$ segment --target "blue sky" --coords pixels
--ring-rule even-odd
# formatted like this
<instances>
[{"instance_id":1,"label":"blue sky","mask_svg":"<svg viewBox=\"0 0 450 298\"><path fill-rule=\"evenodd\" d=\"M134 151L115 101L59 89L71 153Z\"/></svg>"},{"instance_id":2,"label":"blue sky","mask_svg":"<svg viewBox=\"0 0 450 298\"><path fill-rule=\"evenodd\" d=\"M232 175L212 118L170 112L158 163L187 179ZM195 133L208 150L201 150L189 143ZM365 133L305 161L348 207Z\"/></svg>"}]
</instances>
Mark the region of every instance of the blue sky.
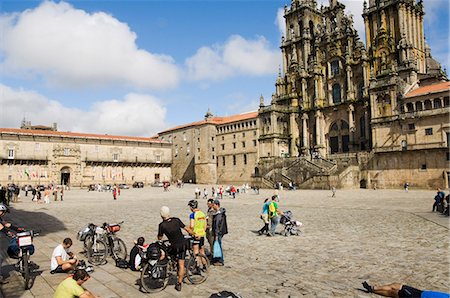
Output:
<instances>
[{"instance_id":1,"label":"blue sky","mask_svg":"<svg viewBox=\"0 0 450 298\"><path fill-rule=\"evenodd\" d=\"M215 115L225 116L257 109L261 93L270 102L281 57L279 47L282 31L282 7L290 1L99 1L0 1L0 90L0 127L18 127L24 116L34 124L50 124L57 121L60 130L128 135L148 136L172 126L201 119L209 107ZM449 33L449 4L447 0L425 0L425 35L434 55L444 66L448 65ZM362 1L343 1L354 18L355 26L363 40Z\"/></svg>"}]
</instances>

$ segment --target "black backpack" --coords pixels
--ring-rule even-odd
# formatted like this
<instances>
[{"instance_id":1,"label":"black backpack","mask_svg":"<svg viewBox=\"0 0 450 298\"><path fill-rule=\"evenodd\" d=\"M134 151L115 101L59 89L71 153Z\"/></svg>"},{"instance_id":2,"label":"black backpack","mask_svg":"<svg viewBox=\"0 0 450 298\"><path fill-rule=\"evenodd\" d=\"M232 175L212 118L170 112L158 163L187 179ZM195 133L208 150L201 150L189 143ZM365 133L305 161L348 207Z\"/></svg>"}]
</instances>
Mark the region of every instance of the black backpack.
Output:
<instances>
[{"instance_id":1,"label":"black backpack","mask_svg":"<svg viewBox=\"0 0 450 298\"><path fill-rule=\"evenodd\" d=\"M124 269L128 269L130 266L128 262L124 259L119 258L115 260L116 262L116 267L118 267Z\"/></svg>"},{"instance_id":2,"label":"black backpack","mask_svg":"<svg viewBox=\"0 0 450 298\"><path fill-rule=\"evenodd\" d=\"M227 291L223 290L225 291L220 291L222 292L212 294L209 298L242 298L239 294L235 294L231 292Z\"/></svg>"}]
</instances>

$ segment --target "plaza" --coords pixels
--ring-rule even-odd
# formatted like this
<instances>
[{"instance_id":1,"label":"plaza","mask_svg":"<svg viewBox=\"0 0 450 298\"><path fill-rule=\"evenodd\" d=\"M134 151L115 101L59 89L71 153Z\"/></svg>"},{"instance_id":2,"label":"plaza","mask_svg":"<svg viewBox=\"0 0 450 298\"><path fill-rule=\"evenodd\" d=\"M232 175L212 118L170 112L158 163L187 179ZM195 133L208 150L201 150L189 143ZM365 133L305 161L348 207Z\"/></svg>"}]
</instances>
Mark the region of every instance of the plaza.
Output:
<instances>
[{"instance_id":1,"label":"plaza","mask_svg":"<svg viewBox=\"0 0 450 298\"><path fill-rule=\"evenodd\" d=\"M222 290L232 291L246 297L375 297L360 290L362 281L379 284L399 282L419 288L449 292L449 222L447 217L431 212L435 191L427 190L346 190L337 190L336 197L331 198L331 191L313 190L280 191L280 210L291 210L295 218L303 223L301 236L284 237L279 235L273 237L259 236L254 232L263 226L259 216L264 198L272 196L274 190L262 189L258 196L251 191L240 195L234 200L226 195L222 201L222 207L226 208L229 230L223 241L225 267L211 267L208 279L201 285L184 284L181 292L177 292L171 284L162 292L150 295L141 293L137 284L139 273L117 268L110 257L106 265L96 267L85 287L101 297L206 297ZM189 212L187 202L194 197L195 185L186 184L182 189L171 187L169 193L158 187L122 190L118 201L113 201L111 192L89 192L85 189L73 189L65 193L64 201L51 202L47 205L34 203L22 193L21 202L12 205L12 210L7 219L19 225L40 231L40 236L33 239L37 250L31 259L41 267L31 290L23 292L21 281L14 270L9 272L8 283L2 287L3 297L52 297L55 287L67 276L63 274L50 275L50 257L53 249L66 237L70 237L75 241L71 250L81 256L82 243L76 240L77 230L91 222L96 223L125 221L118 235L124 240L129 251L137 237L144 236L147 243L155 241L160 218L159 210L162 205L170 206L171 215L187 223ZM2 272L8 272L13 267L4 262ZM198 205L206 211L206 201L201 199ZM197 185L210 190L211 186ZM8 259L9 264L13 264L14 260Z\"/></svg>"}]
</instances>

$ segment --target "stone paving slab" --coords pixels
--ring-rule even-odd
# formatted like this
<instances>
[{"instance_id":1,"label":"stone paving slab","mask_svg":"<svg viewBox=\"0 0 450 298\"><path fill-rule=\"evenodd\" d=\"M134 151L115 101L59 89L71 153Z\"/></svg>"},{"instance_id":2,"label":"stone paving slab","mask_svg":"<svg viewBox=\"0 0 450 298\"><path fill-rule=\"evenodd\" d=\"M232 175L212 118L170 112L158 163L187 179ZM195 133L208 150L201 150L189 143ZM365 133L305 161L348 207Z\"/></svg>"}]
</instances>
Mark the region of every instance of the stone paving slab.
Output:
<instances>
[{"instance_id":1,"label":"stone paving slab","mask_svg":"<svg viewBox=\"0 0 450 298\"><path fill-rule=\"evenodd\" d=\"M403 282L419 288L449 291L449 219L431 211L435 191L369 190L338 190L336 198L331 198L331 191L314 190L280 191L280 209L292 211L296 220L303 221L302 235L297 237L272 237L258 236L253 232L262 226L259 216L263 199L273 194L272 190L262 190L260 195L249 193L239 195L235 200L225 197L222 204L227 210L230 234L224 237L225 267L212 267L207 281L200 285L185 284L181 292L176 292L172 284L161 293L149 295L140 292L136 282L139 278L139 273L117 268L110 258L106 265L96 266L91 278L84 286L101 297L208 297L212 293L225 290L241 293L245 297L371 297L359 289L362 281L367 280L378 283ZM20 291L20 277L14 272L10 272L9 282L2 289L6 297L52 297L55 287L67 276L63 274L50 275L49 271L51 251L66 237L71 237L74 241L73 251L81 257L82 243L76 240L76 234L79 229L90 222L96 223L125 221L118 235L124 240L130 250L134 239L143 235L148 242L156 240L157 228L160 221L159 208L163 205L170 206L172 214L187 223L189 211L186 204L193 196L195 185L187 185L182 189L172 188L170 192L163 192L161 188L151 188L123 190L118 201L113 201L109 192L88 192L84 190L73 190L66 192L64 202L52 202L47 205L40 205L24 200L14 205L9 218L22 226L41 230L41 236L35 238L36 253L31 259L40 265L41 274L37 276L33 288L28 291ZM206 201L200 199L200 206L205 209Z\"/></svg>"}]
</instances>

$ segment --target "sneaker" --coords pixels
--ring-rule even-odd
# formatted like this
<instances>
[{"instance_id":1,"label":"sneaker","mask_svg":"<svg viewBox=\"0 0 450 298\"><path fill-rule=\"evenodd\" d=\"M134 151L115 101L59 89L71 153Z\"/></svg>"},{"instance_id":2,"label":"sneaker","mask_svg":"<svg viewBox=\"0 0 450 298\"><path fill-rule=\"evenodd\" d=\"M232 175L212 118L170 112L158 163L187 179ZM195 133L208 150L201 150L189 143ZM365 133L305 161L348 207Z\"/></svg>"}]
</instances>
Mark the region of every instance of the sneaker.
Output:
<instances>
[{"instance_id":1,"label":"sneaker","mask_svg":"<svg viewBox=\"0 0 450 298\"><path fill-rule=\"evenodd\" d=\"M89 273L94 271L93 267L91 266L87 266L85 270L85 271Z\"/></svg>"},{"instance_id":2,"label":"sneaker","mask_svg":"<svg viewBox=\"0 0 450 298\"><path fill-rule=\"evenodd\" d=\"M368 291L366 292L372 293L373 291L373 287L369 285L365 280L362 284L365 289Z\"/></svg>"},{"instance_id":3,"label":"sneaker","mask_svg":"<svg viewBox=\"0 0 450 298\"><path fill-rule=\"evenodd\" d=\"M51 274L55 274L57 272L55 270L51 270L50 273Z\"/></svg>"},{"instance_id":4,"label":"sneaker","mask_svg":"<svg viewBox=\"0 0 450 298\"><path fill-rule=\"evenodd\" d=\"M177 291L181 291L182 285L181 283L177 282L175 286L175 288Z\"/></svg>"},{"instance_id":5,"label":"sneaker","mask_svg":"<svg viewBox=\"0 0 450 298\"><path fill-rule=\"evenodd\" d=\"M213 266L224 266L224 264L220 262L217 262L213 263Z\"/></svg>"}]
</instances>

